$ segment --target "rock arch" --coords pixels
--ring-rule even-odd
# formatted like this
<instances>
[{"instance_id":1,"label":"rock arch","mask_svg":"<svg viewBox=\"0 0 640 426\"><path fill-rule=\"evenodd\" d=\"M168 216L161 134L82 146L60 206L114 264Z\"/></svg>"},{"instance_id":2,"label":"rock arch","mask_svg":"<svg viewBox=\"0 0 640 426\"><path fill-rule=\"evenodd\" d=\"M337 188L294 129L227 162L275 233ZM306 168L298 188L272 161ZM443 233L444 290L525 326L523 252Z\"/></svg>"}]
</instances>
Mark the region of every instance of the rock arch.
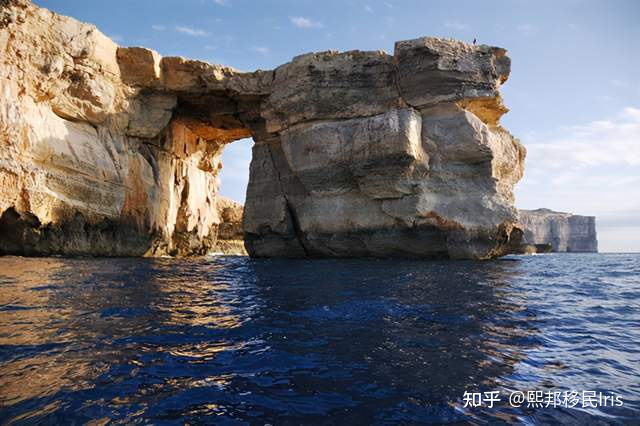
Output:
<instances>
[{"instance_id":1,"label":"rock arch","mask_svg":"<svg viewBox=\"0 0 640 426\"><path fill-rule=\"evenodd\" d=\"M504 49L435 38L424 38L396 43L394 54L354 51L340 53L332 51L302 55L274 70L246 73L200 61L161 56L148 48L118 47L94 27L47 11L23 0L11 0L0 11L0 77L5 83L0 101L0 215L0 251L5 253L125 255L203 254L215 248L221 219L217 172L223 145L250 135L255 141L243 224L245 244L251 256L386 256L488 258L509 252L521 237L511 188L523 174L524 148L498 122L506 111L498 91L509 75L510 62Z\"/></svg>"}]
</instances>

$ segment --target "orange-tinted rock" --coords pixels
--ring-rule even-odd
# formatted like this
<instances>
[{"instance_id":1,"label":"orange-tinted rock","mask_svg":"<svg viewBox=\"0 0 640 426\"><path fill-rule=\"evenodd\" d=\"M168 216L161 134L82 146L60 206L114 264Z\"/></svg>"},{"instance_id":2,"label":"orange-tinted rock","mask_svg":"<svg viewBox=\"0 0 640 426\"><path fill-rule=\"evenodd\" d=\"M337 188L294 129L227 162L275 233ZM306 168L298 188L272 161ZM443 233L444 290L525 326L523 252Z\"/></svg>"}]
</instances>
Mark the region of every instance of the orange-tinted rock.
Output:
<instances>
[{"instance_id":1,"label":"orange-tinted rock","mask_svg":"<svg viewBox=\"0 0 640 426\"><path fill-rule=\"evenodd\" d=\"M272 71L240 72L228 67L180 57L163 57L148 48L119 47L94 27L48 11L23 0L9 0L0 9L0 159L0 252L21 254L198 255L213 251L238 250L243 233L251 256L379 256L489 258L505 254L520 237L512 187L522 177L525 150L498 122L507 110L498 94L511 69L504 49L435 38L426 38L397 42L393 56L382 52L324 52L301 55ZM245 210L220 198L218 191L223 145L247 136L255 139Z\"/></svg>"}]
</instances>

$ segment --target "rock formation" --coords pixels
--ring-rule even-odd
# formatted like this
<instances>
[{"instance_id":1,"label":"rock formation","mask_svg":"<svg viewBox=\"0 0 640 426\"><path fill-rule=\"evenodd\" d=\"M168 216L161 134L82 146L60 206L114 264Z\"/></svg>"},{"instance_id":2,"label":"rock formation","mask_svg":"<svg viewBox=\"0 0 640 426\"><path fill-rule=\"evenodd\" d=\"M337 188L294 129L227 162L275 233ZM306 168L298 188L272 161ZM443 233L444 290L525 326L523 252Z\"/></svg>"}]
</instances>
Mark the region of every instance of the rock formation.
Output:
<instances>
[{"instance_id":1,"label":"rock formation","mask_svg":"<svg viewBox=\"0 0 640 426\"><path fill-rule=\"evenodd\" d=\"M244 245L243 218L243 206L233 200L223 197L218 197L218 214L221 222L218 228L217 242L213 253L237 255L247 255Z\"/></svg>"},{"instance_id":2,"label":"rock formation","mask_svg":"<svg viewBox=\"0 0 640 426\"><path fill-rule=\"evenodd\" d=\"M557 212L543 208L535 210L519 210L520 221L524 229L523 245L550 245L550 251L557 252L598 252L597 241L594 216L581 216L568 213ZM541 252L537 248L534 252Z\"/></svg>"},{"instance_id":3,"label":"rock formation","mask_svg":"<svg viewBox=\"0 0 640 426\"><path fill-rule=\"evenodd\" d=\"M230 68L177 57L163 57L148 48L119 47L93 27L35 6L25 0L2 0L0 14L0 80L0 252L21 254L190 255L215 251L221 226L218 173L223 145L248 136L255 140L243 223L246 249L253 256L387 256L487 258L503 255L518 246L521 236L511 188L522 176L525 150L498 122L505 111L498 91L509 75L510 61L504 49L429 37L396 43L395 53L353 51L341 53L331 51L302 55L272 71L240 72Z\"/></svg>"}]
</instances>

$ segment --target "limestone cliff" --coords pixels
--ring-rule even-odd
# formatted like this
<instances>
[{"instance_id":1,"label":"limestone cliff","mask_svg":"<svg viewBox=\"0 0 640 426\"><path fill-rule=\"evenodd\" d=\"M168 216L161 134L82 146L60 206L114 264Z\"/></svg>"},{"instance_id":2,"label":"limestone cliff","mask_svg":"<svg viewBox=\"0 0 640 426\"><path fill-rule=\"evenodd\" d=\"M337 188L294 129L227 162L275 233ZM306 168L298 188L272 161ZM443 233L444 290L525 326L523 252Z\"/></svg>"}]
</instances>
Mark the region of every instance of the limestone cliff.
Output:
<instances>
[{"instance_id":1,"label":"limestone cliff","mask_svg":"<svg viewBox=\"0 0 640 426\"><path fill-rule=\"evenodd\" d=\"M524 229L524 244L533 245L550 244L552 252L598 252L595 222L595 217L574 215L570 213L557 212L542 208L535 210L519 210L520 221Z\"/></svg>"},{"instance_id":2,"label":"limestone cliff","mask_svg":"<svg viewBox=\"0 0 640 426\"><path fill-rule=\"evenodd\" d=\"M246 248L253 256L377 256L487 258L505 254L519 242L520 230L513 227L516 220L512 187L522 177L525 152L521 144L497 123L505 110L497 89L508 77L510 62L503 49L432 38L398 42L393 56L380 52L325 52L300 56L276 69L270 95L261 108L270 136L254 145L244 219Z\"/></svg>"},{"instance_id":3,"label":"limestone cliff","mask_svg":"<svg viewBox=\"0 0 640 426\"><path fill-rule=\"evenodd\" d=\"M219 159L224 142L250 134L245 129L227 131L222 125L214 132L198 127L188 115L179 113L183 106L177 91L161 90L153 91L134 85L135 81L160 75L159 56L145 49L121 49L94 27L34 6L24 1L2 2L0 14L1 87L0 112L0 252L21 254L178 255L204 254L215 248L219 218L217 202ZM168 84L181 85L180 57L164 62ZM151 58L150 75L144 67L128 68L128 56L138 53L141 60Z\"/></svg>"},{"instance_id":4,"label":"limestone cliff","mask_svg":"<svg viewBox=\"0 0 640 426\"><path fill-rule=\"evenodd\" d=\"M302 55L272 71L242 73L227 67L176 57L163 57L149 49L118 47L94 27L47 11L24 0L1 0L0 19L0 252L21 254L190 255L219 250L218 235L226 233L217 186L223 145L248 136L255 141L243 221L244 243L251 256L394 256L488 258L505 254L519 244L520 238L512 187L522 177L525 149L498 122L505 110L498 91L509 75L510 62L504 49L433 38L397 42L393 56L382 52L325 52Z\"/></svg>"},{"instance_id":5,"label":"limestone cliff","mask_svg":"<svg viewBox=\"0 0 640 426\"><path fill-rule=\"evenodd\" d=\"M244 235L242 223L243 221L243 206L233 200L223 197L218 197L218 213L221 220L218 230L218 236L216 246L214 252L219 254L240 255L247 255L244 245Z\"/></svg>"}]
</instances>

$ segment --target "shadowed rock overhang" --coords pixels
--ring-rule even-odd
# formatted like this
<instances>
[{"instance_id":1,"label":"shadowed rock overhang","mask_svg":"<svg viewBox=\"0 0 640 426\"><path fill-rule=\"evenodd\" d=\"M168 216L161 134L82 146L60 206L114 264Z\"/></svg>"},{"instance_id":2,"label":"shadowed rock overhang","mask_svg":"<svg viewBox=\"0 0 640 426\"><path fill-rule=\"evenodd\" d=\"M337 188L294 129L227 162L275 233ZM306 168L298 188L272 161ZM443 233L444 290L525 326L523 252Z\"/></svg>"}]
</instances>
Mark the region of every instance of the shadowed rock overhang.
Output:
<instances>
[{"instance_id":1,"label":"shadowed rock overhang","mask_svg":"<svg viewBox=\"0 0 640 426\"><path fill-rule=\"evenodd\" d=\"M219 234L224 222L218 190L221 153L226 143L252 136L254 143L243 223L245 247L251 256L374 256L488 258L503 255L518 245L521 237L513 196L513 185L522 177L525 149L498 122L506 110L498 91L509 75L510 61L504 49L428 37L396 43L393 56L383 52L331 51L301 55L274 70L245 73L226 67L178 57L162 57L155 51L137 47L119 47L92 26L19 0L3 1L0 14L0 77L3 82L0 104L0 252L13 254L190 255L220 250Z\"/></svg>"}]
</instances>

